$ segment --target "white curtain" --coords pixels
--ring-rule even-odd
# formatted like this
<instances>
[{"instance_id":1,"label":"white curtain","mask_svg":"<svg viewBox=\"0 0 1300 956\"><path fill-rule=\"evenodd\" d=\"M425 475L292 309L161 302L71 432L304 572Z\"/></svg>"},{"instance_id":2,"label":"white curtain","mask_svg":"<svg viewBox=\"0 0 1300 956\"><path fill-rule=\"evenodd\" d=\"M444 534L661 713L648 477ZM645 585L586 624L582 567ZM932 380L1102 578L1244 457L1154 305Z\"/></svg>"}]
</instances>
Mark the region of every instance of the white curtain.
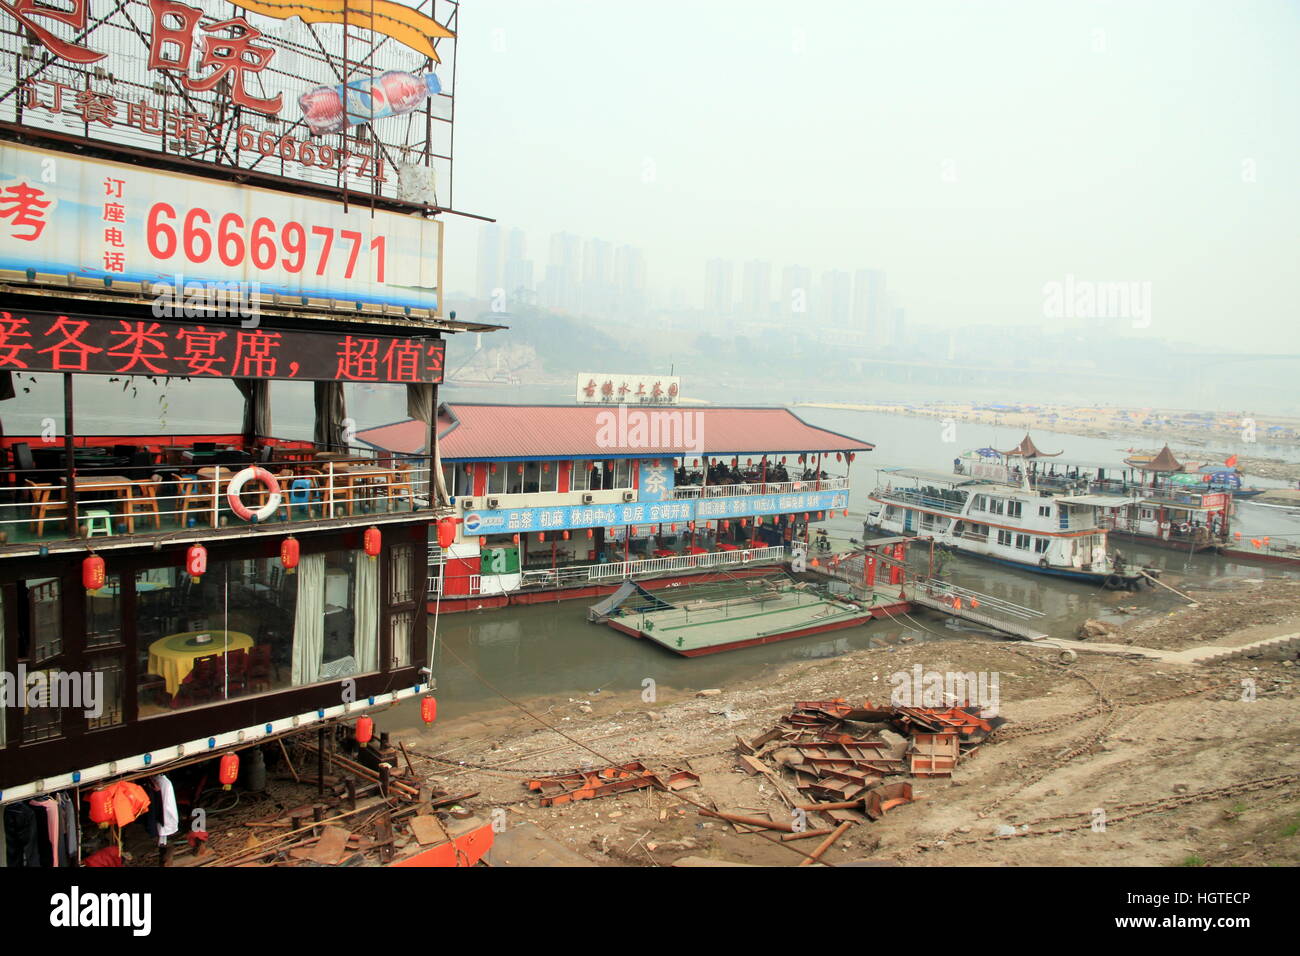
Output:
<instances>
[{"instance_id":1,"label":"white curtain","mask_svg":"<svg viewBox=\"0 0 1300 956\"><path fill-rule=\"evenodd\" d=\"M4 620L4 606L3 591L0 589L0 662L5 660L4 649L6 645L5 641ZM6 743L6 727L7 719L6 708L2 696L0 696L0 749L3 749ZM15 699L20 691L15 687ZM0 866L4 866L4 861L0 858ZM3 830L2 821L0 821L0 831ZM4 835L0 832L0 842Z\"/></svg>"},{"instance_id":2,"label":"white curtain","mask_svg":"<svg viewBox=\"0 0 1300 956\"><path fill-rule=\"evenodd\" d=\"M361 674L379 671L379 561L358 553L355 560L355 582L353 606L355 623L354 640L354 652Z\"/></svg>"},{"instance_id":3,"label":"white curtain","mask_svg":"<svg viewBox=\"0 0 1300 956\"><path fill-rule=\"evenodd\" d=\"M301 556L297 572L297 596L292 654L292 685L297 686L316 683L320 678L324 646L324 623L326 560L323 554Z\"/></svg>"}]
</instances>

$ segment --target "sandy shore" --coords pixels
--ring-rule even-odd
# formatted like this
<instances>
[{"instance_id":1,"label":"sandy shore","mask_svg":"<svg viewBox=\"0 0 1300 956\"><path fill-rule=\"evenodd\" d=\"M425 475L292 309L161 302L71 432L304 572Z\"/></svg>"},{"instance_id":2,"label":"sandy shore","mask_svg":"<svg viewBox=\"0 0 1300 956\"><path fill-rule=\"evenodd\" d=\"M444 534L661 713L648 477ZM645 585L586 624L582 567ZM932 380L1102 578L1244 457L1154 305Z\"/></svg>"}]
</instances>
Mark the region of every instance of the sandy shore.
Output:
<instances>
[{"instance_id":1,"label":"sandy shore","mask_svg":"<svg viewBox=\"0 0 1300 956\"><path fill-rule=\"evenodd\" d=\"M900 865L1295 865L1300 862L1296 800L1300 795L1300 750L1296 746L1300 705L1294 649L1211 664L1184 664L1081 651L1076 662L1062 666L1058 650L1022 643L974 639L945 630L941 618L918 616L918 643L857 651L833 659L797 662L703 698L693 688L661 689L658 702L646 703L635 692L603 693L591 700L531 701L527 706L563 734L545 728L510 705L483 718L445 723L409 736L407 746L437 759L426 763L449 790L479 790L471 804L480 815L497 810L504 827L543 841L573 865L664 866L682 860L785 866L798 864L807 844L774 842L699 813L695 804L788 817L789 782L746 774L737 765L737 739L751 740L766 730L799 699L888 700L891 674L913 669L999 673L1007 734L961 762L951 779L912 779L919 801L896 809L879 822L854 826L826 855L830 864L869 859ZM1240 646L1242 636L1282 627L1297 599L1295 582L1260 581L1191 592L1200 605L1190 609L1167 595L1125 608L1132 595L1116 597L1110 639L1129 644ZM700 784L677 795L650 789L543 809L523 785L531 775L640 760L653 770L688 769L701 776ZM1102 832L1089 825L1100 808L1111 821ZM1021 836L997 837L999 827L1026 828ZM1252 681L1256 699L1243 701L1242 680ZM860 736L875 735L880 727L853 725Z\"/></svg>"}]
</instances>

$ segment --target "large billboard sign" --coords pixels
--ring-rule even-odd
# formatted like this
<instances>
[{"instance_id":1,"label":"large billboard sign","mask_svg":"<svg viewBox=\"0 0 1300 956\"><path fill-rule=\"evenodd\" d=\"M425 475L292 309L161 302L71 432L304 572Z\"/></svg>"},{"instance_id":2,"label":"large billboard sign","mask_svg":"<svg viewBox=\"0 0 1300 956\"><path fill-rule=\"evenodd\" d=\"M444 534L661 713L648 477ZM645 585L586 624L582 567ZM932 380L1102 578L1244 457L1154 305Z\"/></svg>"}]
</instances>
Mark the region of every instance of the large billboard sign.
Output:
<instances>
[{"instance_id":1,"label":"large billboard sign","mask_svg":"<svg viewBox=\"0 0 1300 956\"><path fill-rule=\"evenodd\" d=\"M187 285L255 288L260 295L287 297L296 305L331 307L334 301L438 309L442 222L415 214L401 214L330 201L45 150L0 144L0 270L10 270L10 281L73 279L108 280L109 286L141 282L138 295L154 296L165 286L183 289Z\"/></svg>"},{"instance_id":2,"label":"large billboard sign","mask_svg":"<svg viewBox=\"0 0 1300 956\"><path fill-rule=\"evenodd\" d=\"M219 326L197 321L182 323L119 319L39 312L0 311L0 371L46 372L203 378L236 378L419 384L443 382L446 342L429 336L400 336L359 333L330 333Z\"/></svg>"},{"instance_id":3,"label":"large billboard sign","mask_svg":"<svg viewBox=\"0 0 1300 956\"><path fill-rule=\"evenodd\" d=\"M343 186L386 197L449 207L451 198L436 191L449 183L456 4L448 0L239 0L217 4L191 4L173 0L0 0L0 122L99 143L165 154L231 170L255 171L331 187Z\"/></svg>"}]
</instances>

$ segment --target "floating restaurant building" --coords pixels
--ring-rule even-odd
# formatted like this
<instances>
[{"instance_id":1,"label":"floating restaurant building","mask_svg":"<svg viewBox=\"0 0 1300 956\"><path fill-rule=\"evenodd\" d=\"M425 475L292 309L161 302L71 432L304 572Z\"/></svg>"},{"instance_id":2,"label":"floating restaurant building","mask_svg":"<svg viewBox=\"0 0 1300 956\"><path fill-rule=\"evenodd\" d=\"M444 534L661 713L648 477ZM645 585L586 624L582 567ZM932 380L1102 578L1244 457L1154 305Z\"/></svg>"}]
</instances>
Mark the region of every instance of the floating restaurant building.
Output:
<instances>
[{"instance_id":1,"label":"floating restaurant building","mask_svg":"<svg viewBox=\"0 0 1300 956\"><path fill-rule=\"evenodd\" d=\"M548 405L537 406L448 403L438 409L437 426L443 480L458 522L455 537L430 553L429 604L441 613L603 595L632 578L649 587L765 573L786 558L791 541L807 539L809 527L835 511L846 512L849 499L849 464L872 444L809 424L787 409L766 407L643 408ZM422 423L410 420L360 432L357 437L381 455L413 453L422 442Z\"/></svg>"}]
</instances>

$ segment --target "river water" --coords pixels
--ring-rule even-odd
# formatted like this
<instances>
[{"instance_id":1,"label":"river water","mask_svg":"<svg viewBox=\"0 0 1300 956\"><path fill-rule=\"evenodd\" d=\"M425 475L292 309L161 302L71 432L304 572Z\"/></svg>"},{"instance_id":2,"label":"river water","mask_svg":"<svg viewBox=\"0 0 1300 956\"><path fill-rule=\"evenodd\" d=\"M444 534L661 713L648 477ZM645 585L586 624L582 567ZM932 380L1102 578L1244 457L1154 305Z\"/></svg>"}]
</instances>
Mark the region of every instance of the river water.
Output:
<instances>
[{"instance_id":1,"label":"river water","mask_svg":"<svg viewBox=\"0 0 1300 956\"><path fill-rule=\"evenodd\" d=\"M942 618L929 614L692 659L685 658L586 620L587 601L573 601L442 616L438 623L435 668L440 714L454 719L499 710L506 705L497 691L516 699L545 700L589 699L598 692L639 690L649 678L662 690L694 691L756 677L787 662L836 656L852 650L966 634L973 639L998 639L988 634L948 627ZM876 469L894 465L948 470L961 450L987 446L1013 448L1023 434L992 426L958 425L957 442L944 442L940 424L935 420L847 410L800 408L797 413L810 423L876 444L875 451L859 455L851 467L850 517L835 515L826 522L836 543L847 547L848 537L860 536ZM945 575L956 584L1045 612L1038 625L1047 633L1071 637L1086 618L1115 619L1119 603L1171 610L1183 603L1164 590L1118 595L1088 585L998 567L973 558L949 556ZM1124 542L1122 549L1131 561L1157 567L1202 583L1219 579L1268 577L1286 573L1274 568L1231 562L1219 557L1189 555ZM1119 464L1136 443L1035 432L1035 442L1045 451L1064 450L1066 458ZM1247 534L1300 534L1300 522L1279 511L1244 504L1239 507L1235 526L1252 529ZM408 726L416 720L413 704L388 717L391 726ZM832 462L825 467L830 474L843 473L845 465Z\"/></svg>"}]
</instances>

